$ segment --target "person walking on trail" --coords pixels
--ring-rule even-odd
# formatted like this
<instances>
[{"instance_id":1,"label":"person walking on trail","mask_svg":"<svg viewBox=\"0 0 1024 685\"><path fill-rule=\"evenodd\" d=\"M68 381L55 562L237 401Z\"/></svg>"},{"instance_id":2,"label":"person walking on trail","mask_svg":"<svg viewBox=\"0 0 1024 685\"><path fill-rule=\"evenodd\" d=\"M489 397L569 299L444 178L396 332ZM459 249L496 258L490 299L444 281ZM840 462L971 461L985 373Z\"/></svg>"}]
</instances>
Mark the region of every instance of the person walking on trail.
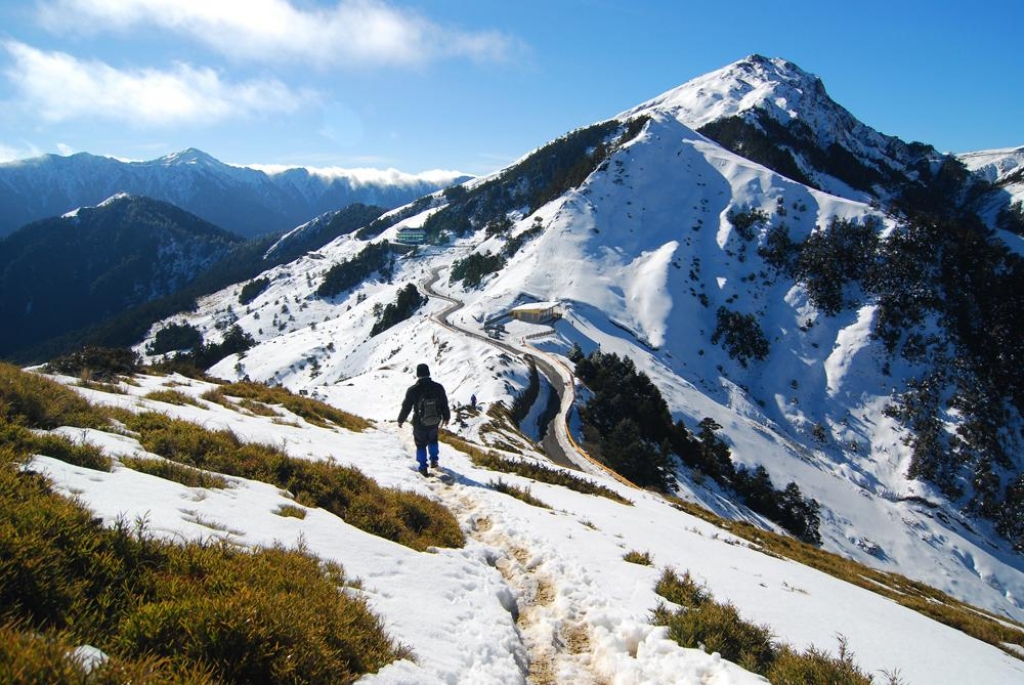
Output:
<instances>
[{"instance_id":1,"label":"person walking on trail","mask_svg":"<svg viewBox=\"0 0 1024 685\"><path fill-rule=\"evenodd\" d=\"M439 383L431 379L429 367L421 362L416 368L417 382L407 389L397 421L400 428L412 412L412 426L419 472L423 475L427 476L427 460L429 454L430 466L436 468L438 464L438 429L450 421L450 412L445 388Z\"/></svg>"}]
</instances>

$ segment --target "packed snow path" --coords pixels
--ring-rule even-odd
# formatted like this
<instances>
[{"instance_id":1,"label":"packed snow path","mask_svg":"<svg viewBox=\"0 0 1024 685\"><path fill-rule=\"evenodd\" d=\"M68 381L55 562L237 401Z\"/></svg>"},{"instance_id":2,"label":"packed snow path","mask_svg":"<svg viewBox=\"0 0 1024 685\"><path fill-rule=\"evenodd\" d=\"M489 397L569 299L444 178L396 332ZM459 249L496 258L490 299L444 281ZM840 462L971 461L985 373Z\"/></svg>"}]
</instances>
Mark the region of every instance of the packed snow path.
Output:
<instances>
[{"instance_id":1,"label":"packed snow path","mask_svg":"<svg viewBox=\"0 0 1024 685\"><path fill-rule=\"evenodd\" d=\"M592 661L590 649L589 630L584 621L584 613L561 588L589 584L589 578L569 578L556 563L554 568L531 548L530 542L490 518L470 491L457 483L450 486L438 483L433 488L438 497L454 512L471 538L490 550L488 560L501 574L511 591L512 601L508 608L516 625L527 658L523 667L527 682L539 685L552 685L563 682L584 684L605 682L589 668Z\"/></svg>"}]
</instances>

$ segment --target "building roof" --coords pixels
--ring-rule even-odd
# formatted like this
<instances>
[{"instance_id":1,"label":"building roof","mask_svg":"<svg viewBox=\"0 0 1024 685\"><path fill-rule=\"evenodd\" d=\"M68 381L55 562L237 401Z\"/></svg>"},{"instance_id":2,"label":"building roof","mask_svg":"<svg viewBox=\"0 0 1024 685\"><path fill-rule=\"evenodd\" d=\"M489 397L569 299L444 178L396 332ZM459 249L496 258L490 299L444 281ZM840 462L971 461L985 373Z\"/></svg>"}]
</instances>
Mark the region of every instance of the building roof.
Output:
<instances>
[{"instance_id":1,"label":"building roof","mask_svg":"<svg viewBox=\"0 0 1024 685\"><path fill-rule=\"evenodd\" d=\"M557 307L560 303L557 301L548 301L544 302L540 302L528 303L514 307L509 311L541 311L551 309Z\"/></svg>"}]
</instances>

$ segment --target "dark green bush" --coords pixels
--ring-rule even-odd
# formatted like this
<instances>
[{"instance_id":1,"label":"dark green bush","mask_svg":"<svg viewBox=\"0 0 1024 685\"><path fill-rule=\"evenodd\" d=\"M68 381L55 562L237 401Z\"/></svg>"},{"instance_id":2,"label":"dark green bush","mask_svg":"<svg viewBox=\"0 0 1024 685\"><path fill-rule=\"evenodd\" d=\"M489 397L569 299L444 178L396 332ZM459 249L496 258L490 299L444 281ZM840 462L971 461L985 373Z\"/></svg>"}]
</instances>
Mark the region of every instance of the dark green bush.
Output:
<instances>
[{"instance_id":1,"label":"dark green bush","mask_svg":"<svg viewBox=\"0 0 1024 685\"><path fill-rule=\"evenodd\" d=\"M385 240L380 242L367 245L359 254L352 258L334 265L327 271L321 284L316 291L318 296L322 298L330 298L354 287L377 272L390 283L394 263L394 259L389 242Z\"/></svg>"},{"instance_id":2,"label":"dark green bush","mask_svg":"<svg viewBox=\"0 0 1024 685\"><path fill-rule=\"evenodd\" d=\"M238 300L241 305L246 305L252 302L261 294L270 287L271 283L270 279L266 277L260 277L245 284L241 289Z\"/></svg>"},{"instance_id":3,"label":"dark green bush","mask_svg":"<svg viewBox=\"0 0 1024 685\"><path fill-rule=\"evenodd\" d=\"M47 372L80 377L86 380L109 382L120 376L131 375L137 372L141 367L141 357L131 349L122 348L84 347L79 351L53 359L46 366Z\"/></svg>"},{"instance_id":4,"label":"dark green bush","mask_svg":"<svg viewBox=\"0 0 1024 685\"><path fill-rule=\"evenodd\" d=\"M385 306L381 311L371 330L370 335L375 336L403 321L408 319L426 303L427 298L421 294L414 284L410 283L399 291L395 301Z\"/></svg>"},{"instance_id":5,"label":"dark green bush","mask_svg":"<svg viewBox=\"0 0 1024 685\"><path fill-rule=\"evenodd\" d=\"M711 338L712 344L718 344L720 340L724 348L732 359L737 359L742 366L746 367L749 360L764 360L770 352L770 345L755 316L751 314L742 314L729 310L723 306L718 308L716 315L716 327Z\"/></svg>"},{"instance_id":6,"label":"dark green bush","mask_svg":"<svg viewBox=\"0 0 1024 685\"><path fill-rule=\"evenodd\" d=\"M467 288L472 288L478 286L486 275L502 270L506 263L505 258L498 254L485 254L473 253L463 258L457 260L452 264L449 281L452 284L462 281Z\"/></svg>"},{"instance_id":7,"label":"dark green bush","mask_svg":"<svg viewBox=\"0 0 1024 685\"><path fill-rule=\"evenodd\" d=\"M171 323L158 331L155 336L153 342L146 347L147 354L152 355L164 354L168 352L193 349L199 347L203 341L202 335L199 330L189 324L181 324Z\"/></svg>"},{"instance_id":8,"label":"dark green bush","mask_svg":"<svg viewBox=\"0 0 1024 685\"><path fill-rule=\"evenodd\" d=\"M596 351L576 363L576 374L593 394L579 412L585 425L584 432L588 450L621 475L639 486L667 490L673 479L674 455L681 455L689 449L690 438L684 427L676 425L660 392L647 375L637 370L631 358Z\"/></svg>"}]
</instances>

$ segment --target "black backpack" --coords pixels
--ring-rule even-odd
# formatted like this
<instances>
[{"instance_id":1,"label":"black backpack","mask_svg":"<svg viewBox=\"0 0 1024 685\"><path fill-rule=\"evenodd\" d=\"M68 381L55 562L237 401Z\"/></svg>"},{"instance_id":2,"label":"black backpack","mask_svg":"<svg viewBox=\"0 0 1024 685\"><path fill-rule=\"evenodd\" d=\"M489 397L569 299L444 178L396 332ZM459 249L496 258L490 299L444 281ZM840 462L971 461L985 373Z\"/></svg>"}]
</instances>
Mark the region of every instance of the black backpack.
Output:
<instances>
[{"instance_id":1,"label":"black backpack","mask_svg":"<svg viewBox=\"0 0 1024 685\"><path fill-rule=\"evenodd\" d=\"M421 395L417 405L417 416L421 425L428 428L438 426L442 420L440 404L440 400L435 393Z\"/></svg>"}]
</instances>

